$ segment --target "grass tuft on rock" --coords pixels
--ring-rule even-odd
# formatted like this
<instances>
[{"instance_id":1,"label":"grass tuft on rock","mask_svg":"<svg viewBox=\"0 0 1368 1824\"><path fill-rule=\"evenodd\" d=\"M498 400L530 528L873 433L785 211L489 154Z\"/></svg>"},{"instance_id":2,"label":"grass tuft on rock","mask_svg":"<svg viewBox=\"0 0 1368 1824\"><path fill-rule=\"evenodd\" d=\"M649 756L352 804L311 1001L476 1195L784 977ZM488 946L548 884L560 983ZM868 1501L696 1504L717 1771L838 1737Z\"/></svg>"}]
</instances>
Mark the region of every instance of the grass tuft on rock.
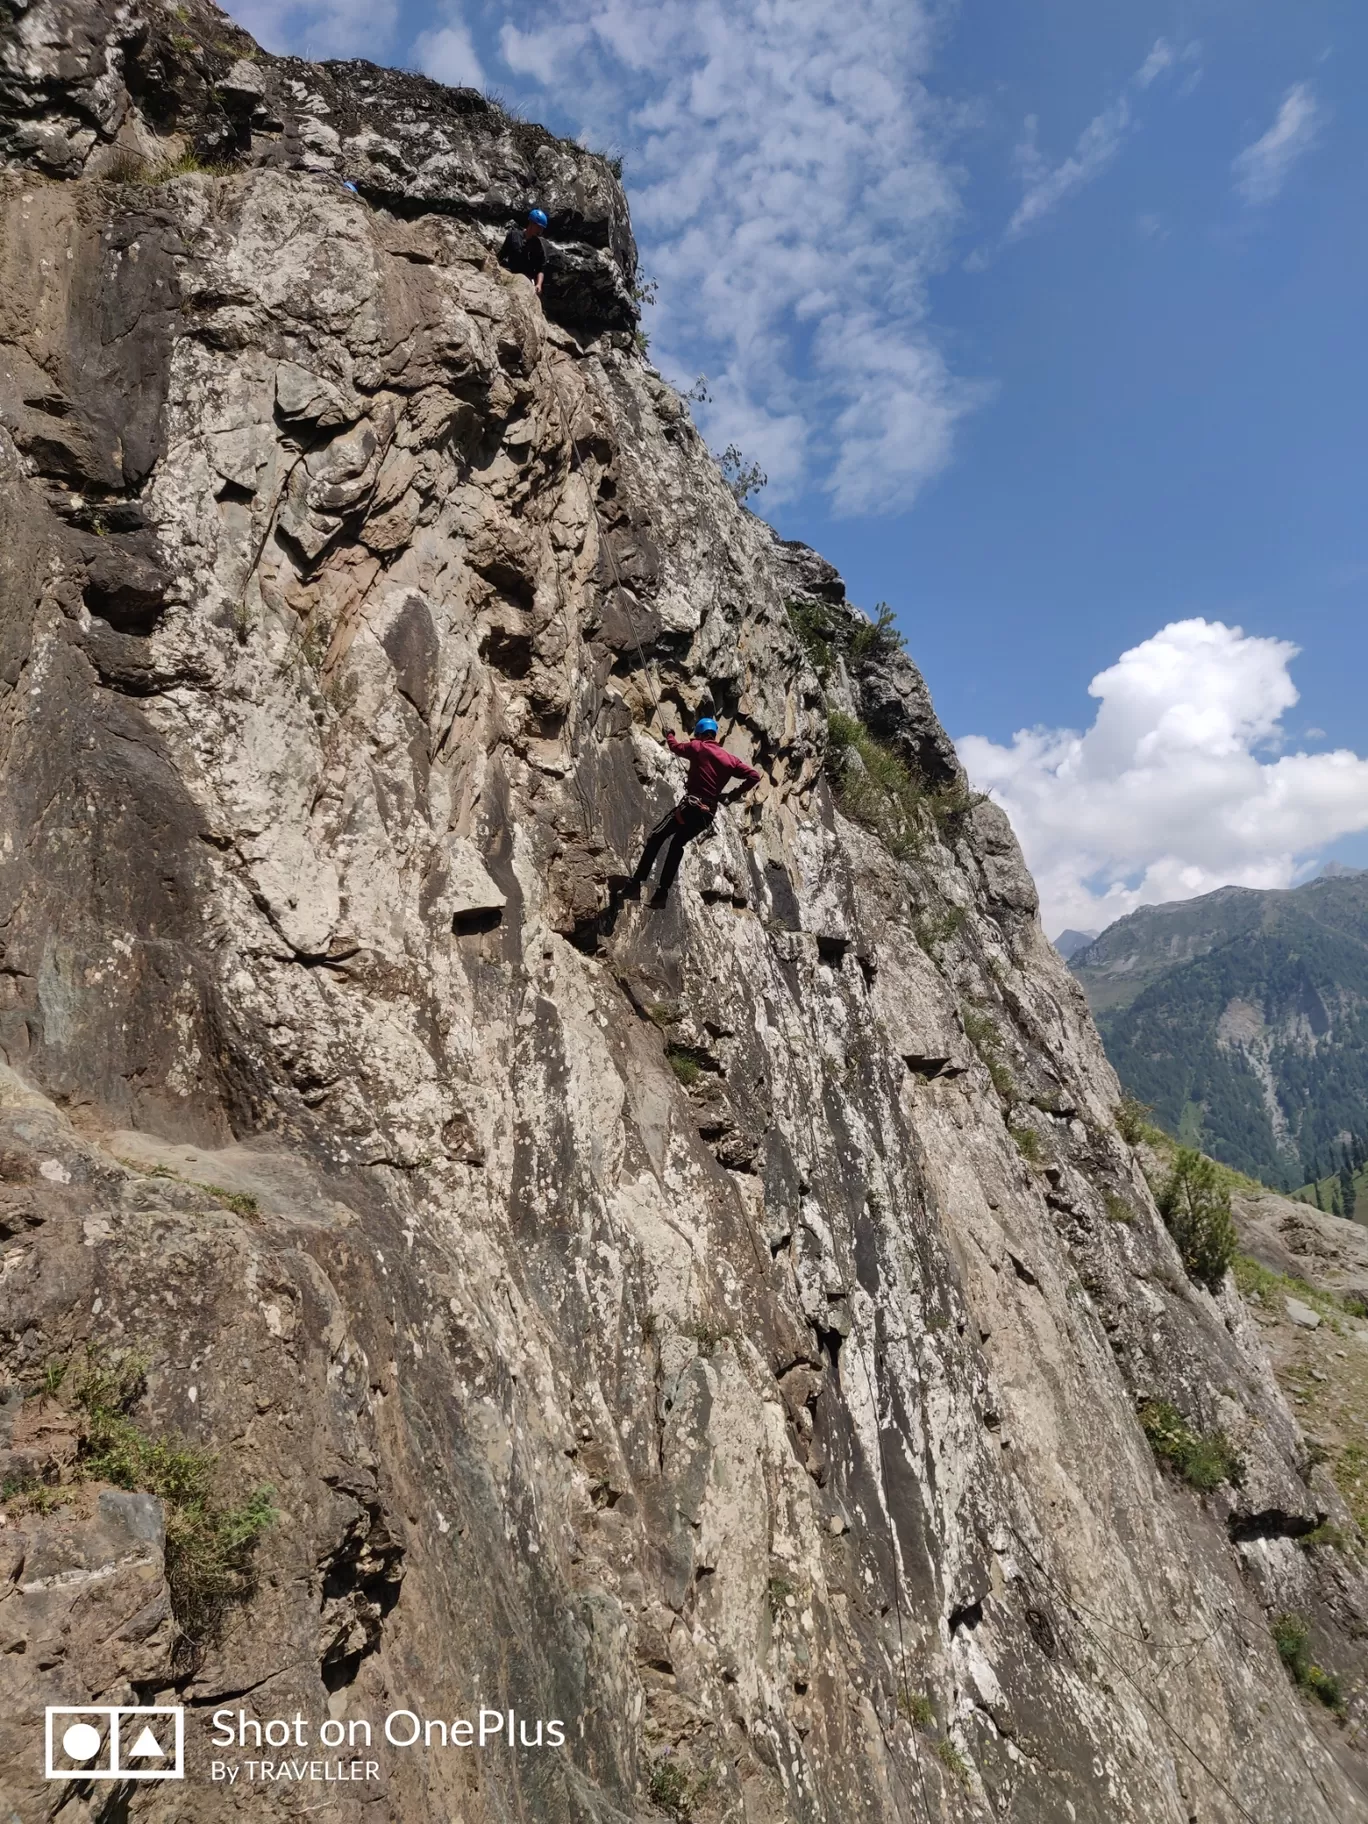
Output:
<instances>
[{"instance_id":1,"label":"grass tuft on rock","mask_svg":"<svg viewBox=\"0 0 1368 1824\"><path fill-rule=\"evenodd\" d=\"M942 1764L954 1779L962 1786L967 1787L971 1784L971 1773L970 1764L962 1753L948 1737L943 1737L935 1744L935 1753Z\"/></svg>"},{"instance_id":2,"label":"grass tuft on rock","mask_svg":"<svg viewBox=\"0 0 1368 1824\"><path fill-rule=\"evenodd\" d=\"M950 834L959 818L981 800L961 780L933 789L892 749L876 739L859 719L834 710L828 717L828 745L826 765L841 812L873 833L897 860L908 861L920 854L933 833Z\"/></svg>"},{"instance_id":3,"label":"grass tuft on rock","mask_svg":"<svg viewBox=\"0 0 1368 1824\"><path fill-rule=\"evenodd\" d=\"M916 1727L924 1731L932 1731L936 1722L936 1714L930 1698L925 1693L904 1691L898 1694L897 1705L899 1714Z\"/></svg>"},{"instance_id":4,"label":"grass tuft on rock","mask_svg":"<svg viewBox=\"0 0 1368 1824\"><path fill-rule=\"evenodd\" d=\"M1039 1134L1032 1128L1021 1125L1010 1127L1009 1131L1021 1156L1031 1165L1039 1166L1044 1163L1044 1148Z\"/></svg>"},{"instance_id":5,"label":"grass tuft on rock","mask_svg":"<svg viewBox=\"0 0 1368 1824\"><path fill-rule=\"evenodd\" d=\"M1166 1400L1147 1401L1140 1409L1139 1420L1156 1458L1199 1492L1208 1493L1224 1483L1239 1486L1243 1478L1243 1462L1221 1431L1201 1432L1190 1427L1175 1407Z\"/></svg>"},{"instance_id":6,"label":"grass tuft on rock","mask_svg":"<svg viewBox=\"0 0 1368 1824\"><path fill-rule=\"evenodd\" d=\"M909 860L924 848L927 832L923 808L927 790L895 752L876 740L859 720L835 711L828 719L828 761L839 806L846 816L871 831L898 860Z\"/></svg>"},{"instance_id":7,"label":"grass tuft on rock","mask_svg":"<svg viewBox=\"0 0 1368 1824\"><path fill-rule=\"evenodd\" d=\"M1273 1638L1280 1657L1292 1680L1301 1690L1314 1697L1341 1718L1346 1715L1347 1705L1339 1676L1319 1666L1311 1657L1309 1647L1310 1626L1303 1617L1293 1612L1285 1612L1276 1617L1273 1626Z\"/></svg>"},{"instance_id":8,"label":"grass tuft on rock","mask_svg":"<svg viewBox=\"0 0 1368 1824\"><path fill-rule=\"evenodd\" d=\"M967 1037L982 1061L1001 1100L1009 1107L1016 1101L1017 1092L1015 1080L1001 1056L1003 1041L1000 1031L990 1014L966 1002L960 1010L962 1024Z\"/></svg>"}]
</instances>

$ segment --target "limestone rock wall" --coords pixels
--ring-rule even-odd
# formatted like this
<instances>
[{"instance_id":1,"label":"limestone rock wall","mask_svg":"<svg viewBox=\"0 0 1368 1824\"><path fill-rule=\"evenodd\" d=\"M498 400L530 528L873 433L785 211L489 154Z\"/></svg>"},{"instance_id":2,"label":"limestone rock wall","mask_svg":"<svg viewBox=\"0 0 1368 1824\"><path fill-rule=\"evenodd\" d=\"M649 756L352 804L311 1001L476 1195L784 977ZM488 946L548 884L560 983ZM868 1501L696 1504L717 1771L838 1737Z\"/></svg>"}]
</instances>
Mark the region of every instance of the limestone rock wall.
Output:
<instances>
[{"instance_id":1,"label":"limestone rock wall","mask_svg":"<svg viewBox=\"0 0 1368 1824\"><path fill-rule=\"evenodd\" d=\"M603 162L436 91L420 133L401 78L262 58L213 10L12 1L2 10L6 168L0 175L0 1258L0 1445L12 1470L62 1478L74 1447L43 1370L86 1346L138 1349L150 1366L139 1421L219 1452L225 1486L276 1490L255 1592L217 1635L185 1640L172 1613L156 1501L79 1481L54 1511L12 1511L0 1531L0 1790L24 1821L58 1814L32 1748L43 1704L186 1703L196 1819L234 1817L247 1798L204 1782L205 1712L472 1715L482 1703L568 1724L564 1750L385 1754L380 1786L326 1795L335 1819L698 1819L1343 1820L1367 1816L1356 1731L1306 1707L1277 1661L1268 1618L1289 1580L1349 1672L1366 1613L1356 1560L1295 1543L1343 1505L1307 1449L1237 1296L1190 1285L1112 1115L1118 1095L1078 990L1040 932L1033 888L1002 813L968 795L921 678L901 653L812 671L785 602L813 598L858 624L832 569L736 507L680 400L631 345L627 209ZM658 735L710 706L768 783L694 849L663 913L610 895L680 778ZM896 746L931 789L918 848L901 861L837 809L824 765L828 700ZM595 281L551 317L490 256L500 212L535 180L550 188ZM1231 1436L1246 1474L1204 1500L1160 1477L1135 1413L1151 1397ZM232 167L133 181L113 153L216 132ZM183 1819L186 1788L84 1790L86 1817ZM292 1794L253 1791L254 1816L294 1816ZM336 137L290 129L283 94Z\"/></svg>"}]
</instances>

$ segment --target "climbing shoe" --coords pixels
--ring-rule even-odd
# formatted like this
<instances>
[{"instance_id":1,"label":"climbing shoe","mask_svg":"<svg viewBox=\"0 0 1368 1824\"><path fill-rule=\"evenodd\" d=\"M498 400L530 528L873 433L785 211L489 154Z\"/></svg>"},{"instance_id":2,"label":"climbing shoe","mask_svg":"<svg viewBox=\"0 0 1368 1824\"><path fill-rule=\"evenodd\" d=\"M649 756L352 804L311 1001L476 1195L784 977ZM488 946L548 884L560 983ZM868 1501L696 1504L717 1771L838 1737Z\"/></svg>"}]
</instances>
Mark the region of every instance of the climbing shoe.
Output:
<instances>
[{"instance_id":1,"label":"climbing shoe","mask_svg":"<svg viewBox=\"0 0 1368 1824\"><path fill-rule=\"evenodd\" d=\"M668 904L669 896L667 889L656 889L649 902L650 907L654 909L664 908Z\"/></svg>"}]
</instances>

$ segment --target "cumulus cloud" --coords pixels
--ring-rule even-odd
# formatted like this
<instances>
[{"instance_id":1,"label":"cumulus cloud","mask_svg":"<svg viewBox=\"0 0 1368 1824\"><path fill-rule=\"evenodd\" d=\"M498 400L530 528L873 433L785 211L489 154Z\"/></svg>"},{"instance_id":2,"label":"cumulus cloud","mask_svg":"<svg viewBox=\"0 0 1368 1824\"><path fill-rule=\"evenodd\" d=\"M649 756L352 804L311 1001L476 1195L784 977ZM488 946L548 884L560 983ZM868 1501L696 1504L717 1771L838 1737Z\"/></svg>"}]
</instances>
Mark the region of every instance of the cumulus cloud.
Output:
<instances>
[{"instance_id":1,"label":"cumulus cloud","mask_svg":"<svg viewBox=\"0 0 1368 1824\"><path fill-rule=\"evenodd\" d=\"M485 87L485 73L468 28L457 19L451 24L422 33L415 42L414 53L419 69L446 85L471 87L481 89Z\"/></svg>"},{"instance_id":2,"label":"cumulus cloud","mask_svg":"<svg viewBox=\"0 0 1368 1824\"><path fill-rule=\"evenodd\" d=\"M655 359L683 383L706 371L715 401L699 414L715 448L734 440L769 472L771 501L818 485L841 514L903 509L951 457L957 424L986 394L951 371L927 316L926 283L942 262L961 207L947 148L954 118L926 89L939 10L930 0L787 0L782 7L707 0L537 0L508 11L497 36L501 57L521 86L524 106L569 109L587 143L622 149L644 265L660 282L660 300L649 324Z\"/></svg>"},{"instance_id":3,"label":"cumulus cloud","mask_svg":"<svg viewBox=\"0 0 1368 1824\"><path fill-rule=\"evenodd\" d=\"M1169 624L1093 679L1088 690L1101 704L1087 732L1041 728L1019 731L1006 746L972 735L956 743L971 779L1008 811L1039 886L1047 929L1099 929L1141 905L1191 897L1227 884L1266 888L1292 885L1300 864L1335 838L1368 829L1368 759L1348 751L1284 753L1283 717L1299 698L1288 669L1299 648L1216 622L1194 619Z\"/></svg>"},{"instance_id":4,"label":"cumulus cloud","mask_svg":"<svg viewBox=\"0 0 1368 1824\"><path fill-rule=\"evenodd\" d=\"M1272 125L1259 139L1239 153L1231 163L1236 189L1247 204L1257 206L1269 203L1279 195L1293 166L1315 145L1324 123L1324 112L1309 82L1298 82L1287 91Z\"/></svg>"},{"instance_id":5,"label":"cumulus cloud","mask_svg":"<svg viewBox=\"0 0 1368 1824\"><path fill-rule=\"evenodd\" d=\"M398 0L284 0L226 0L226 10L267 49L276 53L302 55L312 59L341 58L364 55L374 60L382 60L391 46L398 13Z\"/></svg>"}]
</instances>

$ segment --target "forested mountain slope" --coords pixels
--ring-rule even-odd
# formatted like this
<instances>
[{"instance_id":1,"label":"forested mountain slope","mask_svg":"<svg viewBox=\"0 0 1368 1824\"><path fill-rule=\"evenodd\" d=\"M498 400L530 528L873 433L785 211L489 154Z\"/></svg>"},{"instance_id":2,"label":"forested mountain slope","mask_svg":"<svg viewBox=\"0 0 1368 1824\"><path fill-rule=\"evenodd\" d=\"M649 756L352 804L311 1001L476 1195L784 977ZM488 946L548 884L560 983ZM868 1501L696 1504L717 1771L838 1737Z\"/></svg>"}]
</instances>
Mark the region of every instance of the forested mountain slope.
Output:
<instances>
[{"instance_id":1,"label":"forested mountain slope","mask_svg":"<svg viewBox=\"0 0 1368 1824\"><path fill-rule=\"evenodd\" d=\"M1118 922L1073 956L1069 966L1088 996L1113 1065L1126 1089L1151 1107L1167 1130L1250 1175L1291 1188L1335 1171L1347 1143L1368 1138L1368 873L1345 873L1284 892L1226 888L1196 900L1144 909Z\"/></svg>"}]
</instances>

